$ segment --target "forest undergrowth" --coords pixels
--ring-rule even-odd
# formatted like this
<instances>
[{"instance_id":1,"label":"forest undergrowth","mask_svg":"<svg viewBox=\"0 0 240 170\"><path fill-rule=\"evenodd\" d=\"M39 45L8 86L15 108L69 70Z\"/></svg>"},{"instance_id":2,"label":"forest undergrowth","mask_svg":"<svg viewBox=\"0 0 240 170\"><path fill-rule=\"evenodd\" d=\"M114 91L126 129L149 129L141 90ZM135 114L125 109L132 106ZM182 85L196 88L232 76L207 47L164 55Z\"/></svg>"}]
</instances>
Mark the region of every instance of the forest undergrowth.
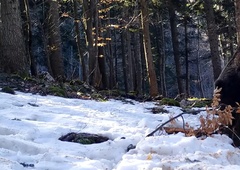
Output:
<instances>
[{"instance_id":1,"label":"forest undergrowth","mask_svg":"<svg viewBox=\"0 0 240 170\"><path fill-rule=\"evenodd\" d=\"M160 125L153 131L147 135L147 137L152 136L157 132L162 131L164 131L170 134L181 132L185 134L187 136L194 136L204 138L208 136L210 136L214 134L225 134L229 136L230 137L235 135L236 139L240 141L240 137L234 132L234 127L233 123L235 119L233 115L236 114L240 114L240 107L239 103L237 103L238 107L235 108L229 105L225 105L221 104L221 95L220 93L222 89L217 87L214 91L212 102L210 106L206 106L206 108L205 109L184 111L178 115L170 118L169 120ZM202 111L206 111L206 115L201 115L199 116L200 126L197 128L193 128L187 121L185 124L183 115L186 114L197 114L201 112ZM183 121L183 126L182 128L176 127L178 117L181 117ZM171 124L168 126L164 126L168 124Z\"/></svg>"}]
</instances>

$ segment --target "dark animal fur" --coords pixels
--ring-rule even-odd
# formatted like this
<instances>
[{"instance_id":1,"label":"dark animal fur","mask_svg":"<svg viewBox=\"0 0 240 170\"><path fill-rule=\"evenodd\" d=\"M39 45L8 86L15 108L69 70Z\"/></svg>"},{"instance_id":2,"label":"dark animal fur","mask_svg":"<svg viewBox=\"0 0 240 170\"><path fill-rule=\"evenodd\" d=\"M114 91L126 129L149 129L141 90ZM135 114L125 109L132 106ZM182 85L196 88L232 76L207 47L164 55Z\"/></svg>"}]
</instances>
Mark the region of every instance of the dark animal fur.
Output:
<instances>
[{"instance_id":1,"label":"dark animal fur","mask_svg":"<svg viewBox=\"0 0 240 170\"><path fill-rule=\"evenodd\" d=\"M240 103L240 48L238 48L236 52L232 58L226 66L215 83L215 87L222 88L221 93L220 91L221 97L221 103L235 107L237 106L236 102ZM230 126L230 129L239 136L240 136L240 115L235 112L233 112L233 116L234 118L232 126ZM231 131L227 134L232 138L235 145L236 146L240 146L240 140Z\"/></svg>"}]
</instances>

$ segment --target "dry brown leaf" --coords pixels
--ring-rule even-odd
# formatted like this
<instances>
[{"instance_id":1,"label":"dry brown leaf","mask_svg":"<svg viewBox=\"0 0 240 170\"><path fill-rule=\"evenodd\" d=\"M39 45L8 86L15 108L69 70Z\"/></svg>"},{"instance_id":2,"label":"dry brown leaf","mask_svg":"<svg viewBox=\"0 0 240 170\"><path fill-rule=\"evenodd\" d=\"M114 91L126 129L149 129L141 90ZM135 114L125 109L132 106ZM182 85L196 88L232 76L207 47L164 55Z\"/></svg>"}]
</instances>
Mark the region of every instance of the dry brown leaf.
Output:
<instances>
[{"instance_id":1,"label":"dry brown leaf","mask_svg":"<svg viewBox=\"0 0 240 170\"><path fill-rule=\"evenodd\" d=\"M201 124L199 130L204 134L209 135L216 131L220 126L225 125L223 126L231 125L234 118L232 115L233 108L229 105L230 106L226 106L224 110L220 110L219 108L220 108L219 104L221 100L220 99L220 93L222 89L220 88L216 88L214 91L213 99L212 101L211 108L210 110L207 106L206 109L207 114L205 117L201 116L200 117L199 119ZM238 104L237 114L238 113L240 113L240 104Z\"/></svg>"}]
</instances>

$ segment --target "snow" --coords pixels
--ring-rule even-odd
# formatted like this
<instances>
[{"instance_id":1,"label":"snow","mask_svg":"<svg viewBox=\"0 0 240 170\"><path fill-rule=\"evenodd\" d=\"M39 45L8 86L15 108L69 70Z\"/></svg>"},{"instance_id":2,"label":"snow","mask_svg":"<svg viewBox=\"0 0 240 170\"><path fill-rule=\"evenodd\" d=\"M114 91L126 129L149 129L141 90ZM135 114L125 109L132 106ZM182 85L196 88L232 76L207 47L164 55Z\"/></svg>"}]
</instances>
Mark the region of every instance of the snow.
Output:
<instances>
[{"instance_id":1,"label":"snow","mask_svg":"<svg viewBox=\"0 0 240 170\"><path fill-rule=\"evenodd\" d=\"M170 135L163 133L157 133L152 137L145 137L158 126L177 114L181 113L181 108L165 106L163 108L171 113L152 114L150 109L156 106L154 102L139 102L131 100L119 101L121 100L111 100L102 102L91 100L69 99L53 96L42 96L17 92L15 95L0 93L0 164L1 170L24 170L28 169L45 170L128 170L168 170L177 169L186 170L204 169L208 170L225 169L240 169L240 150L231 145L231 139L224 135L214 135L205 139L193 137L186 137L181 133ZM111 139L102 143L86 145L75 143L60 141L58 138L71 132L81 133L82 132L100 134ZM204 111L197 115L184 115L184 120L190 125L195 127L199 126L199 118L200 114L205 114ZM182 119L180 118L175 122L175 126L182 126ZM137 148L127 151L128 146L131 144Z\"/></svg>"}]
</instances>

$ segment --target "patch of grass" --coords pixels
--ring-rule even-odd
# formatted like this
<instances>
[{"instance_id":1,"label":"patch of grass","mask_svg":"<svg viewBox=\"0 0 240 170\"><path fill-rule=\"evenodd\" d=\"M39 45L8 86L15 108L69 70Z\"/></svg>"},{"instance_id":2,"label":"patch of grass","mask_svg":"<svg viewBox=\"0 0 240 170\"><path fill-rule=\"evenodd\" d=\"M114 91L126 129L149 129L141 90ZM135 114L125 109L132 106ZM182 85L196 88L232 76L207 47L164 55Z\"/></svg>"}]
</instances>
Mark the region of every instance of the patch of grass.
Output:
<instances>
[{"instance_id":1,"label":"patch of grass","mask_svg":"<svg viewBox=\"0 0 240 170\"><path fill-rule=\"evenodd\" d=\"M67 93L66 93L65 89L57 86L49 86L48 90L50 94L62 97L67 97Z\"/></svg>"},{"instance_id":2,"label":"patch of grass","mask_svg":"<svg viewBox=\"0 0 240 170\"><path fill-rule=\"evenodd\" d=\"M95 139L88 138L80 137L74 140L73 141L73 142L83 144L92 144L97 143L93 140Z\"/></svg>"},{"instance_id":3,"label":"patch of grass","mask_svg":"<svg viewBox=\"0 0 240 170\"><path fill-rule=\"evenodd\" d=\"M171 98L163 98L160 102L161 105L165 105L176 106L180 106L180 103L177 101Z\"/></svg>"},{"instance_id":4,"label":"patch of grass","mask_svg":"<svg viewBox=\"0 0 240 170\"><path fill-rule=\"evenodd\" d=\"M211 99L203 98L189 98L186 100L190 102L188 103L191 103L191 107L202 107L211 106L212 100Z\"/></svg>"},{"instance_id":5,"label":"patch of grass","mask_svg":"<svg viewBox=\"0 0 240 170\"><path fill-rule=\"evenodd\" d=\"M193 107L202 107L211 106L212 101L210 100L198 100L200 101L196 101L193 105Z\"/></svg>"}]
</instances>

